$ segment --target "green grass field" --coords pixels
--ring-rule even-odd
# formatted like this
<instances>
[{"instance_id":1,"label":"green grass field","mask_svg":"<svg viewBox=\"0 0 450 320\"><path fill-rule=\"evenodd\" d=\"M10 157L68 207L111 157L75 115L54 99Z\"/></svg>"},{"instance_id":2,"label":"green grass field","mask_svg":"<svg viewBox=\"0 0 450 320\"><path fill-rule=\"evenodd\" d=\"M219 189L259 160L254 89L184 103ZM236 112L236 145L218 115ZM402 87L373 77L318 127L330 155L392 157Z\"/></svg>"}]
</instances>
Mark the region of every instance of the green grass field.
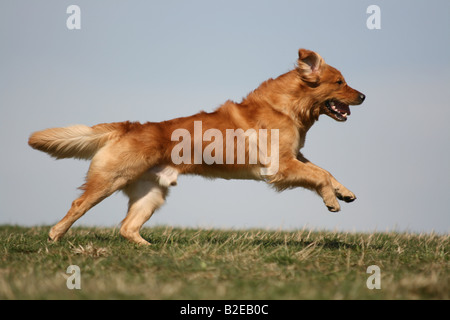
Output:
<instances>
[{"instance_id":1,"label":"green grass field","mask_svg":"<svg viewBox=\"0 0 450 320\"><path fill-rule=\"evenodd\" d=\"M72 228L60 243L47 243L48 227L32 227L0 226L0 299L356 299L449 299L450 293L449 258L449 236L432 234L382 233L365 234L361 233L315 232L307 230L292 231L176 229L167 227L146 228L142 230L143 237L153 242L151 247L140 247L123 240L116 229L106 228ZM68 290L66 283L69 276L66 272L68 265L76 265L80 268L81 290ZM368 290L366 283L368 278L367 267L376 264L381 270L381 289Z\"/></svg>"}]
</instances>

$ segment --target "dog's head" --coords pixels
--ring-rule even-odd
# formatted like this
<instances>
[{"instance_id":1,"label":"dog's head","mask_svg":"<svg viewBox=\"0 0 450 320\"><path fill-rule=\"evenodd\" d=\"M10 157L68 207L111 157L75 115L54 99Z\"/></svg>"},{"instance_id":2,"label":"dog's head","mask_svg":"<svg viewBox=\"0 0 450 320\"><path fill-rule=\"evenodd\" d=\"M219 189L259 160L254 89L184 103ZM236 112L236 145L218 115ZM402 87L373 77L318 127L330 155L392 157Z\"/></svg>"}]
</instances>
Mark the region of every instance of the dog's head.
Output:
<instances>
[{"instance_id":1,"label":"dog's head","mask_svg":"<svg viewBox=\"0 0 450 320\"><path fill-rule=\"evenodd\" d=\"M300 49L297 70L303 83L312 90L314 91L314 96L316 101L313 101L313 105L320 107L320 114L325 114L338 121L346 121L351 112L350 111L349 105L360 105L365 99L365 95L347 85L346 81L340 72L336 69L326 64L320 55L312 51L304 49Z\"/></svg>"}]
</instances>

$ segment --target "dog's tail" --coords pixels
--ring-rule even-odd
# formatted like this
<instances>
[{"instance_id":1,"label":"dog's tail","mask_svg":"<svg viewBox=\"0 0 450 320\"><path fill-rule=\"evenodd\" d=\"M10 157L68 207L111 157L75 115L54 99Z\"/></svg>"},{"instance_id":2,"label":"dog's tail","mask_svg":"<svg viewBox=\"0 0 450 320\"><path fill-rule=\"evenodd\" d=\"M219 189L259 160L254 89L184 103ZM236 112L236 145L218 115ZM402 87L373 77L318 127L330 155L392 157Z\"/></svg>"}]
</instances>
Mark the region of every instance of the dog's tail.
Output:
<instances>
[{"instance_id":1,"label":"dog's tail","mask_svg":"<svg viewBox=\"0 0 450 320\"><path fill-rule=\"evenodd\" d=\"M30 137L28 143L32 148L45 152L58 159L68 158L87 159L92 159L96 152L112 139L119 136L124 132L121 129L121 123L111 123L109 124L101 124L91 127L83 125L77 125L61 128L53 128L40 131L33 133Z\"/></svg>"}]
</instances>

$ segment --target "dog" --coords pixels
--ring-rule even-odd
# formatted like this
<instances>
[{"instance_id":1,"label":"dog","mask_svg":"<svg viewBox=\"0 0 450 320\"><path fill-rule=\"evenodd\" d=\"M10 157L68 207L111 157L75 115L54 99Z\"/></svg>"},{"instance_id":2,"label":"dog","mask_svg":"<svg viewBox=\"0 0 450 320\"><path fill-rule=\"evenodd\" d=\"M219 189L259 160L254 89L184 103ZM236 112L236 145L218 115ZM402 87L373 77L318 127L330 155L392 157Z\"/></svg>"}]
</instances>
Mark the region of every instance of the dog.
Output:
<instances>
[{"instance_id":1,"label":"dog","mask_svg":"<svg viewBox=\"0 0 450 320\"><path fill-rule=\"evenodd\" d=\"M264 180L278 191L298 187L302 187L317 192L330 212L340 211L339 200L352 203L356 198L355 194L341 184L327 171L315 165L304 157L300 151L305 142L306 133L322 114L344 123L350 115L350 105L360 105L365 99L365 95L347 85L346 81L339 71L326 63L317 52L300 48L297 63L294 69L276 78L265 81L239 103L227 101L213 112L200 112L194 115L161 122L125 122L100 124L92 126L76 125L63 128L53 128L33 133L28 142L32 148L45 152L58 159L71 158L91 160L85 183L80 189L84 192L73 203L66 216L49 231L49 240L54 241L60 240L70 227L91 208L118 190L122 190L129 198L128 212L120 227L120 235L134 243L145 245L150 244L140 236L140 228L165 201L170 187L176 185L178 175L189 174L212 178ZM230 141L219 141L222 136L231 137ZM244 136L244 143L232 143Z\"/></svg>"}]
</instances>

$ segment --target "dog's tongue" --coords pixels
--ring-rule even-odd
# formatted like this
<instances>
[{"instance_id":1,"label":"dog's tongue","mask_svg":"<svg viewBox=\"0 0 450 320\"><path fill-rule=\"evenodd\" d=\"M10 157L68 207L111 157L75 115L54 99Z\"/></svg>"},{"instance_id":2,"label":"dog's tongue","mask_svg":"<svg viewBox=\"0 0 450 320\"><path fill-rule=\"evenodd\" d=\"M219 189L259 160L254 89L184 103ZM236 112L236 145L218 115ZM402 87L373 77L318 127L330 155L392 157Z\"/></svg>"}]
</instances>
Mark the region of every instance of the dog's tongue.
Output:
<instances>
[{"instance_id":1,"label":"dog's tongue","mask_svg":"<svg viewBox=\"0 0 450 320\"><path fill-rule=\"evenodd\" d=\"M349 105L339 102L335 102L335 107L342 113L347 113L347 115L350 115L351 114L350 110Z\"/></svg>"}]
</instances>

